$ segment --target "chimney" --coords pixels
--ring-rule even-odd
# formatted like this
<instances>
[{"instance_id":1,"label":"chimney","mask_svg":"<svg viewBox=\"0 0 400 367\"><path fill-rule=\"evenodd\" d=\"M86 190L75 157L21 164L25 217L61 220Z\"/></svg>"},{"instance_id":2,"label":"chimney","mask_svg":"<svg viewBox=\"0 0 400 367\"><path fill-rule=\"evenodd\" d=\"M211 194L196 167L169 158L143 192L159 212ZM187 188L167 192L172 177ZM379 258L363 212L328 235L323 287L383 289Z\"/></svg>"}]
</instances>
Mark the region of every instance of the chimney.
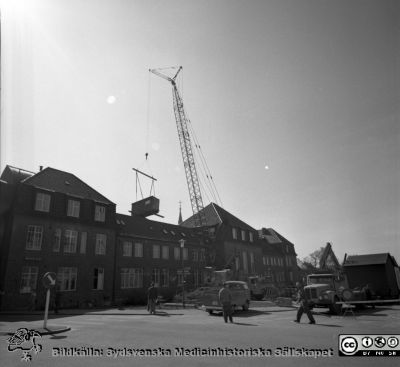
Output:
<instances>
[{"instance_id":1,"label":"chimney","mask_svg":"<svg viewBox=\"0 0 400 367\"><path fill-rule=\"evenodd\" d=\"M43 169L43 167L44 166L40 165L40 171L44 170Z\"/></svg>"}]
</instances>

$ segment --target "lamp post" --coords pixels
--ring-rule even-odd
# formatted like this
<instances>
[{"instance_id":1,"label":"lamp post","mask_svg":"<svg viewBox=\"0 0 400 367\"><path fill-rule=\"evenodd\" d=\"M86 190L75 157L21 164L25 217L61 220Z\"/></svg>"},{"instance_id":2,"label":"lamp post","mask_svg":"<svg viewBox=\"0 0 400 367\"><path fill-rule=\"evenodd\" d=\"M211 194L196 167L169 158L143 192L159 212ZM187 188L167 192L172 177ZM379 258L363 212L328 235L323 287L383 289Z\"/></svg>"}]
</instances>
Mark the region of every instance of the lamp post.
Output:
<instances>
[{"instance_id":1,"label":"lamp post","mask_svg":"<svg viewBox=\"0 0 400 367\"><path fill-rule=\"evenodd\" d=\"M185 278L184 259L184 250L185 240L183 239L179 240L179 241L181 249L181 253L182 269L182 307L185 308L185 294L184 296L185 288Z\"/></svg>"}]
</instances>

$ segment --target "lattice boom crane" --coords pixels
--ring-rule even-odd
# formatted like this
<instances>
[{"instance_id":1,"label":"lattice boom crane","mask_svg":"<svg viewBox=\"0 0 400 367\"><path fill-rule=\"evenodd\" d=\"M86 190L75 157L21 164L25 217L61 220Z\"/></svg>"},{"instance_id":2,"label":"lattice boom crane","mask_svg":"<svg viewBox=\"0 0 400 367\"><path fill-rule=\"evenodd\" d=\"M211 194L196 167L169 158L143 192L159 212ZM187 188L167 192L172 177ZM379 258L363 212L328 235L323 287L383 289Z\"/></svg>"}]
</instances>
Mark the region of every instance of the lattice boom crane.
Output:
<instances>
[{"instance_id":1,"label":"lattice boom crane","mask_svg":"<svg viewBox=\"0 0 400 367\"><path fill-rule=\"evenodd\" d=\"M162 73L157 69L149 69L150 72L170 82L172 86L174 112L175 114L176 123L180 144L183 161L192 209L194 217L195 227L206 226L206 219L203 211L204 207L200 187L199 179L197 173L192 147L191 140L187 124L188 120L186 116L182 99L176 84L176 79L182 68L182 66L180 66L174 76L170 77Z\"/></svg>"}]
</instances>

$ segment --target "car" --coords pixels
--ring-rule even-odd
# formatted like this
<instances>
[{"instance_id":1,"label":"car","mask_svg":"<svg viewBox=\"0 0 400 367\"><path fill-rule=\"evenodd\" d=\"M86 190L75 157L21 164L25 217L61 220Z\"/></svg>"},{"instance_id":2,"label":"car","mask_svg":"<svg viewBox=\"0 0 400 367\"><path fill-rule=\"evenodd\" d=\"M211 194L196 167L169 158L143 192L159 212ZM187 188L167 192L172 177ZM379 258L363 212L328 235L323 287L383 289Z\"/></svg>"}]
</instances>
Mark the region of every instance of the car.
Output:
<instances>
[{"instance_id":1,"label":"car","mask_svg":"<svg viewBox=\"0 0 400 367\"><path fill-rule=\"evenodd\" d=\"M251 294L250 296L250 290L246 282L240 281L228 281L224 283L228 286L232 296L232 305L234 310L241 309L245 311L249 310ZM215 311L222 312L222 306L220 302L218 297L221 287L208 287L204 292L201 299L199 301L201 305L201 308L211 314Z\"/></svg>"}]
</instances>

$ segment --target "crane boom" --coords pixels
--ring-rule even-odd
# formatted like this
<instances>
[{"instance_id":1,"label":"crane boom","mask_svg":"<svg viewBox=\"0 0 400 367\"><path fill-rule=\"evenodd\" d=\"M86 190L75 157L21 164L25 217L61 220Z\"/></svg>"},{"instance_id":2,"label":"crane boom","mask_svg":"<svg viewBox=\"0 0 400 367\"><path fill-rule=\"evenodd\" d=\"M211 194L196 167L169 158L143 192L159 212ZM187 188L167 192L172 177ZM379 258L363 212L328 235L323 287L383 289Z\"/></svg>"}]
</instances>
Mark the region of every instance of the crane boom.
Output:
<instances>
[{"instance_id":1,"label":"crane boom","mask_svg":"<svg viewBox=\"0 0 400 367\"><path fill-rule=\"evenodd\" d=\"M199 180L194 159L190 135L187 124L188 120L186 116L182 99L176 84L176 78L182 69L181 65L175 74L172 78L160 72L156 69L150 69L149 71L158 76L165 79L171 83L173 96L173 104L177 129L183 161L189 193L190 200L194 218L195 227L205 226L207 224L204 212L204 207L201 193Z\"/></svg>"}]
</instances>

